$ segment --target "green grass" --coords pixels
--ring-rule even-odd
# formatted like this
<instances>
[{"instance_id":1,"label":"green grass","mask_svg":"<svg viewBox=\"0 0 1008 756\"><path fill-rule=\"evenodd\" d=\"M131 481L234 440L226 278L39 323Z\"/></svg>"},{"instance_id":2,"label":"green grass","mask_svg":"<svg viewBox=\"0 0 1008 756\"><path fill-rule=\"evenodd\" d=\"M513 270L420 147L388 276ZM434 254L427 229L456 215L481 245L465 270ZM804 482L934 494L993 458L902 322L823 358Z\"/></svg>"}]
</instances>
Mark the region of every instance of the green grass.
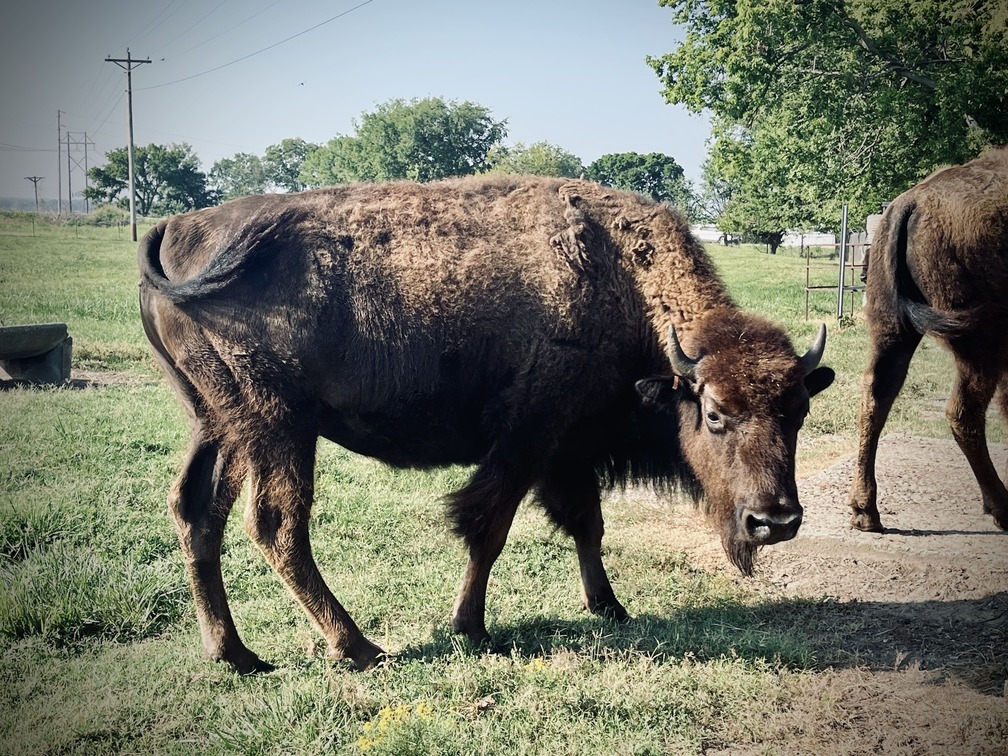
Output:
<instances>
[{"instance_id":1,"label":"green grass","mask_svg":"<svg viewBox=\"0 0 1008 756\"><path fill-rule=\"evenodd\" d=\"M135 246L114 229L37 226L35 237L24 217L0 219L0 317L5 323L65 320L74 338L75 369L125 372L136 381L81 389L11 390L0 393L0 580L0 753L310 753L345 751L376 753L628 753L693 752L720 744L759 743L775 713L801 695L806 682L832 665L853 663L842 641L855 619L824 601L767 602L742 583L695 568L682 553L668 552L659 534L675 526L681 511L616 502L607 511L606 563L620 596L636 619L618 626L580 611L574 547L533 507L523 507L490 582L488 621L498 652L475 652L448 631L447 619L465 556L445 525L439 497L463 483L466 469L402 473L321 442L312 526L314 552L333 589L370 637L398 655L392 663L364 675L322 659L317 635L242 531L238 515L230 520L223 560L232 607L246 643L280 668L270 675L242 679L203 659L180 556L163 499L182 461L188 431L183 413L154 369L136 315ZM837 329L829 296L816 295L811 322L804 322L804 263L795 257L741 248L711 249L739 304L782 321L798 344L808 344L820 319L830 324L826 361L837 369L838 384L816 399L805 432L804 465L821 465L853 448L860 376L866 345L864 327L855 321ZM887 429L947 437L941 407L952 378L949 357L926 341Z\"/></svg>"}]
</instances>

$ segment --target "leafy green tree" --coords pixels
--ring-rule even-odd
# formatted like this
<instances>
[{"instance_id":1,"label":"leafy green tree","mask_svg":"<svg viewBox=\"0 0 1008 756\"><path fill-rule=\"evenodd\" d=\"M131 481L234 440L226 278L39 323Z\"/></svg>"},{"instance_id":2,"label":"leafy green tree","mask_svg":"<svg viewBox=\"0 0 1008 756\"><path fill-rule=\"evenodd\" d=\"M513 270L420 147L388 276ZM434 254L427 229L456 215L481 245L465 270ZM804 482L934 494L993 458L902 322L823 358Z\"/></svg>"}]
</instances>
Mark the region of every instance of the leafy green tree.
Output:
<instances>
[{"instance_id":1,"label":"leafy green tree","mask_svg":"<svg viewBox=\"0 0 1008 756\"><path fill-rule=\"evenodd\" d=\"M493 120L488 109L470 102L446 102L438 97L420 100L393 99L378 106L374 112L362 114L355 136L339 136L310 154L302 167L300 178L307 185L316 186L353 181L380 181L398 179L425 181L451 176L469 175L486 170L489 149L506 137L506 122Z\"/></svg>"},{"instance_id":2,"label":"leafy green tree","mask_svg":"<svg viewBox=\"0 0 1008 756\"><path fill-rule=\"evenodd\" d=\"M728 212L766 226L782 223L791 228L836 228L842 203L850 202L851 217L862 218L942 164L968 160L988 144L1008 141L1008 29L1003 4L997 0L954 2L944 0L658 0L686 30L685 40L672 53L648 60L664 84L664 98L696 112L708 109L713 115L713 171L734 185ZM757 222L753 210L762 202L772 219Z\"/></svg>"},{"instance_id":3,"label":"leafy green tree","mask_svg":"<svg viewBox=\"0 0 1008 756\"><path fill-rule=\"evenodd\" d=\"M496 145L491 147L487 157L489 167L487 172L521 175L532 175L566 177L575 178L583 174L585 169L580 159L575 155L545 141L541 141L526 146L520 142L511 147Z\"/></svg>"},{"instance_id":4,"label":"leafy green tree","mask_svg":"<svg viewBox=\"0 0 1008 756\"><path fill-rule=\"evenodd\" d=\"M357 137L337 136L324 145L309 153L301 167L298 180L307 187L315 187L328 186L364 180L356 168L366 162L361 141Z\"/></svg>"},{"instance_id":5,"label":"leafy green tree","mask_svg":"<svg viewBox=\"0 0 1008 756\"><path fill-rule=\"evenodd\" d=\"M587 177L609 186L630 190L649 196L657 201L673 204L689 217L698 215L696 199L689 184L685 179L683 169L672 157L659 153L621 153L603 155L588 166Z\"/></svg>"},{"instance_id":6,"label":"leafy green tree","mask_svg":"<svg viewBox=\"0 0 1008 756\"><path fill-rule=\"evenodd\" d=\"M811 229L831 226L832 216L827 214L835 209L838 220L840 211L839 201L830 204L824 220L819 221L814 212L823 212L821 201L815 194L817 181L816 164L811 155L798 156L791 162L786 163L776 160L779 145L788 138L788 131L794 126L785 116L780 121L752 131L738 130L714 140L705 168L705 185L721 202L720 212L715 218L719 228L726 232L734 232L768 245L770 253L775 253L787 231L791 229Z\"/></svg>"},{"instance_id":7,"label":"leafy green tree","mask_svg":"<svg viewBox=\"0 0 1008 756\"><path fill-rule=\"evenodd\" d=\"M262 165L267 184L273 188L289 192L296 192L304 190L307 186L300 178L302 166L309 155L320 147L299 138L288 138L277 144L267 147L262 161Z\"/></svg>"},{"instance_id":8,"label":"leafy green tree","mask_svg":"<svg viewBox=\"0 0 1008 756\"><path fill-rule=\"evenodd\" d=\"M230 158L223 158L215 162L209 173L208 183L222 200L226 200L251 194L263 194L267 189L267 176L261 159L255 155L248 153L238 153Z\"/></svg>"},{"instance_id":9,"label":"leafy green tree","mask_svg":"<svg viewBox=\"0 0 1008 756\"><path fill-rule=\"evenodd\" d=\"M134 148L134 177L137 213L145 216L153 214L165 215L208 206L216 203L216 196L208 190L206 175L200 171L198 158L187 143L166 146L153 144ZM91 185L84 193L91 201L113 203L128 208L128 149L124 147L106 153L106 166L89 168L88 173Z\"/></svg>"}]
</instances>

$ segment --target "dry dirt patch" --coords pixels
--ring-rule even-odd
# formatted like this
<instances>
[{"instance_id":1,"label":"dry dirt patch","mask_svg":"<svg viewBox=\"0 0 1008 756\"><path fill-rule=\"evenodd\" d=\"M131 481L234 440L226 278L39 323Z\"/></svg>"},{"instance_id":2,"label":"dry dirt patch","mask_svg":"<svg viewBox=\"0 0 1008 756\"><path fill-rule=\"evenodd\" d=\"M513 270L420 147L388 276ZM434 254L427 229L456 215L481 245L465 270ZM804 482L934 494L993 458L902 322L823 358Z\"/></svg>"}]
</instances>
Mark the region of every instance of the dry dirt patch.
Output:
<instances>
[{"instance_id":1,"label":"dry dirt patch","mask_svg":"<svg viewBox=\"0 0 1008 756\"><path fill-rule=\"evenodd\" d=\"M816 618L822 626L806 634L819 659L838 660L814 676L774 721L760 725L767 739L759 746L711 747L714 753L855 753L1008 753L1008 538L982 510L979 487L954 441L893 434L881 440L877 468L884 533L871 535L850 529L847 499L854 462L849 457L798 481L806 518L796 540L762 550L755 580L737 579L771 600L808 599L824 601ZM701 516L678 512L682 524L667 534L671 547L685 550L704 568L733 575L717 541ZM996 447L991 451L997 468L1004 469L1008 448Z\"/></svg>"}]
</instances>

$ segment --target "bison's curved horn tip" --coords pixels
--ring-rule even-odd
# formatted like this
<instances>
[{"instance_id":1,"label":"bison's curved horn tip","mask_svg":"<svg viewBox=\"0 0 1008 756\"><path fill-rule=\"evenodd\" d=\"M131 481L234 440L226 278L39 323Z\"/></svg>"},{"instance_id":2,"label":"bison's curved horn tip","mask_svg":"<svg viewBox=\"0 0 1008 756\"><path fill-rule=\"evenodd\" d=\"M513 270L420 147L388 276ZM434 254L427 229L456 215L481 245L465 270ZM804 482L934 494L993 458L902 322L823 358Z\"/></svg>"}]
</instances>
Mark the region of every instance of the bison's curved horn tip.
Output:
<instances>
[{"instance_id":1,"label":"bison's curved horn tip","mask_svg":"<svg viewBox=\"0 0 1008 756\"><path fill-rule=\"evenodd\" d=\"M802 357L800 361L806 375L810 374L819 364L822 358L824 351L827 333L827 329L825 323L821 323L819 330L809 350Z\"/></svg>"},{"instance_id":2,"label":"bison's curved horn tip","mask_svg":"<svg viewBox=\"0 0 1008 756\"><path fill-rule=\"evenodd\" d=\"M669 329L668 344L668 356L674 373L693 382L696 377L696 368L698 361L686 355L682 348L675 329L674 325L670 325Z\"/></svg>"}]
</instances>

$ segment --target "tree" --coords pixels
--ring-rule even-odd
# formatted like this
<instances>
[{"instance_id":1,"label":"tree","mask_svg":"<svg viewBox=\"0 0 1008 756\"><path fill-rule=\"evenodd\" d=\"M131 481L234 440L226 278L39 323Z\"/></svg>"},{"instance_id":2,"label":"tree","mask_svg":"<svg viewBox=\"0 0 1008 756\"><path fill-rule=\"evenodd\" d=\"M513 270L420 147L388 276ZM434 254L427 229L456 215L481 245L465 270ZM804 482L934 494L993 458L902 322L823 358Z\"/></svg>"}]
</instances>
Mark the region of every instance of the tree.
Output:
<instances>
[{"instance_id":1,"label":"tree","mask_svg":"<svg viewBox=\"0 0 1008 756\"><path fill-rule=\"evenodd\" d=\"M321 187L363 180L362 173L358 171L358 166L365 163L362 144L356 137L336 136L325 145L309 153L301 167L298 180L308 187Z\"/></svg>"},{"instance_id":2,"label":"tree","mask_svg":"<svg viewBox=\"0 0 1008 756\"><path fill-rule=\"evenodd\" d=\"M1008 141L1008 30L1000 1L896 0L658 0L686 30L685 41L670 54L648 60L663 83L666 101L713 112L714 170L735 184L730 209L740 215L739 204L772 203L771 213L792 228L836 228L842 202L850 203L852 218L864 217L942 164L964 162L988 144Z\"/></svg>"},{"instance_id":3,"label":"tree","mask_svg":"<svg viewBox=\"0 0 1008 756\"><path fill-rule=\"evenodd\" d=\"M207 188L206 176L199 169L199 160L189 145L184 143L167 146L152 144L134 149L134 177L137 213L144 216L153 214L166 215L215 204L216 198ZM83 194L92 201L114 203L124 207L128 206L128 156L127 147L112 150L106 154L106 166L89 168L88 173L91 185Z\"/></svg>"},{"instance_id":4,"label":"tree","mask_svg":"<svg viewBox=\"0 0 1008 756\"><path fill-rule=\"evenodd\" d=\"M493 120L488 109L470 102L446 102L439 98L407 101L394 99L380 105L374 112L362 114L355 136L338 136L309 155L302 167L300 178L306 185L315 186L352 181L379 181L397 179L428 181L449 176L469 175L486 170L489 149L506 137L506 122Z\"/></svg>"},{"instance_id":5,"label":"tree","mask_svg":"<svg viewBox=\"0 0 1008 756\"><path fill-rule=\"evenodd\" d=\"M705 185L712 194L709 198L723 202L715 222L724 232L734 232L768 245L770 252L775 253L787 231L793 229L811 229L819 227L813 212L824 208L815 195L816 177L813 172L816 168L812 156L795 157L793 161L783 162L776 159L778 150L794 125L783 117L779 122L770 123L752 132L739 129L734 133L722 135L714 141L705 168ZM839 217L840 207L827 204L827 213L835 209Z\"/></svg>"},{"instance_id":6,"label":"tree","mask_svg":"<svg viewBox=\"0 0 1008 756\"><path fill-rule=\"evenodd\" d=\"M262 162L262 166L268 186L287 192L296 192L304 190L307 186L300 178L302 166L309 155L320 147L299 138L288 138L277 144L267 147Z\"/></svg>"},{"instance_id":7,"label":"tree","mask_svg":"<svg viewBox=\"0 0 1008 756\"><path fill-rule=\"evenodd\" d=\"M496 145L492 146L486 159L489 165L487 172L523 175L557 176L575 178L583 174L585 169L580 159L575 155L545 141L540 141L527 146L520 142L511 147Z\"/></svg>"},{"instance_id":8,"label":"tree","mask_svg":"<svg viewBox=\"0 0 1008 756\"><path fill-rule=\"evenodd\" d=\"M689 217L697 215L697 203L689 183L685 180L683 168L671 157L660 153L641 154L637 153L605 154L589 165L587 172L588 178L609 186L630 190L649 196L656 201L672 203Z\"/></svg>"},{"instance_id":9,"label":"tree","mask_svg":"<svg viewBox=\"0 0 1008 756\"><path fill-rule=\"evenodd\" d=\"M238 153L230 158L223 158L214 163L209 173L209 185L223 201L251 194L261 194L266 191L267 179L263 164L258 156L248 153Z\"/></svg>"}]
</instances>

